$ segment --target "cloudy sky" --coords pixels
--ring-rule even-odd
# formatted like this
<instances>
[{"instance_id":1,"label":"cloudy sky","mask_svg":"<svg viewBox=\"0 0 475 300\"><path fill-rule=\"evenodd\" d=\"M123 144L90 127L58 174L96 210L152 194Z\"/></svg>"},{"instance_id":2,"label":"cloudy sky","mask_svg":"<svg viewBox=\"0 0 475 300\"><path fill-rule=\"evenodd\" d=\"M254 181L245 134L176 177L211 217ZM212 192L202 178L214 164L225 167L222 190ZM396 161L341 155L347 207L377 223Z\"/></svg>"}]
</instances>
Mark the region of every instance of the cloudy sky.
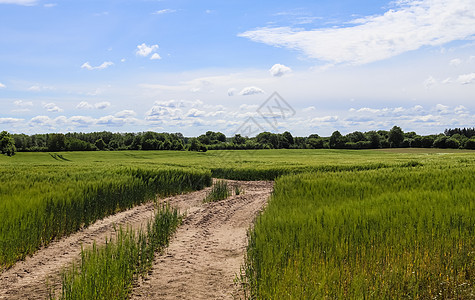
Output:
<instances>
[{"instance_id":1,"label":"cloudy sky","mask_svg":"<svg viewBox=\"0 0 475 300\"><path fill-rule=\"evenodd\" d=\"M114 131L119 132L160 131L181 132L187 136L198 135L208 130L219 131L229 135L267 130L275 132L289 131L301 137L314 133L329 136L335 129L343 132L389 129L396 124L404 130L427 134L442 132L446 127L475 127L475 0L443 0L355 1L345 0L327 1L315 0L275 1L117 0L50 1L36 0L0 0L0 130L22 133Z\"/></svg>"}]
</instances>

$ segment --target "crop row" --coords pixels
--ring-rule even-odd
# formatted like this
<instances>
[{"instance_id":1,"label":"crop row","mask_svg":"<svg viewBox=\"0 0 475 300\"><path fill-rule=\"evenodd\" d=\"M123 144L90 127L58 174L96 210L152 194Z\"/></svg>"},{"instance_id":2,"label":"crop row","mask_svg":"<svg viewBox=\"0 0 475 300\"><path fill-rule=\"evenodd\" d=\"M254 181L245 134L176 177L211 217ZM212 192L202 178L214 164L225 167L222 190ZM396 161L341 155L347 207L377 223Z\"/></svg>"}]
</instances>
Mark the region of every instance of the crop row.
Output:
<instances>
[{"instance_id":1,"label":"crop row","mask_svg":"<svg viewBox=\"0 0 475 300\"><path fill-rule=\"evenodd\" d=\"M156 195L163 196L201 189L212 184L210 171L190 169L176 169L143 167L137 168L124 167L42 166L19 165L3 170L0 176L0 220L0 269L7 268L57 238L70 234L104 217L156 198Z\"/></svg>"},{"instance_id":2,"label":"crop row","mask_svg":"<svg viewBox=\"0 0 475 300\"><path fill-rule=\"evenodd\" d=\"M475 193L473 186L475 179L475 168L473 164L464 164L442 167L436 164L413 168L388 168L364 171L309 173L285 176L276 181L274 193L265 212L258 218L253 229L249 234L249 244L242 279L248 298L255 299L392 299L410 298L415 299L464 299L473 297L475 278Z\"/></svg>"},{"instance_id":3,"label":"crop row","mask_svg":"<svg viewBox=\"0 0 475 300\"><path fill-rule=\"evenodd\" d=\"M170 237L179 224L181 218L176 210L165 205L158 207L153 220L149 221L145 230L141 228L137 231L130 228L120 228L116 233L115 237L108 240L104 246L94 246L90 249L82 249L80 263L71 265L62 272L62 287L61 294L58 299L70 300L89 299L128 299L134 283L140 277L145 277L152 266L155 253L167 245ZM54 290L51 296L54 298Z\"/></svg>"}]
</instances>

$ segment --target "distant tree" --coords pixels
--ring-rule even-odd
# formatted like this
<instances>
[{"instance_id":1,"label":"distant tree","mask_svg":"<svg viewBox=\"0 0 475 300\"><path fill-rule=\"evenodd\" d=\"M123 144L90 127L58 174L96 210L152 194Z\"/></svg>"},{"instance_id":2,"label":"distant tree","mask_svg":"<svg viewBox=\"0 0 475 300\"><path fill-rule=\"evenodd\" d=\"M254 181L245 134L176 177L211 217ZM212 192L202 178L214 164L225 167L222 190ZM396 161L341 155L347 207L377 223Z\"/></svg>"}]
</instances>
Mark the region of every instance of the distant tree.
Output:
<instances>
[{"instance_id":1,"label":"distant tree","mask_svg":"<svg viewBox=\"0 0 475 300\"><path fill-rule=\"evenodd\" d=\"M362 132L356 131L352 133L351 133L346 136L349 141L349 142L353 142L356 143L360 141L366 141L366 137L365 136Z\"/></svg>"},{"instance_id":2,"label":"distant tree","mask_svg":"<svg viewBox=\"0 0 475 300\"><path fill-rule=\"evenodd\" d=\"M199 140L196 138L192 138L188 147L188 151L197 151L205 152L207 151L207 147L205 145L201 144Z\"/></svg>"},{"instance_id":3,"label":"distant tree","mask_svg":"<svg viewBox=\"0 0 475 300\"><path fill-rule=\"evenodd\" d=\"M232 139L232 141L233 143L238 145L243 144L246 142L246 138L241 136L240 134L235 134L235 135Z\"/></svg>"},{"instance_id":4,"label":"distant tree","mask_svg":"<svg viewBox=\"0 0 475 300\"><path fill-rule=\"evenodd\" d=\"M410 147L415 148L421 148L422 146L422 142L423 138L421 136L417 135L413 138L413 139L411 143Z\"/></svg>"},{"instance_id":5,"label":"distant tree","mask_svg":"<svg viewBox=\"0 0 475 300\"><path fill-rule=\"evenodd\" d=\"M0 148L1 154L3 154L11 157L11 156L15 155L16 150L14 138L7 132L3 130L0 134Z\"/></svg>"},{"instance_id":6,"label":"distant tree","mask_svg":"<svg viewBox=\"0 0 475 300\"><path fill-rule=\"evenodd\" d=\"M444 135L441 135L435 139L433 143L433 147L438 148L447 148L446 143L446 142L449 138L448 137Z\"/></svg>"},{"instance_id":7,"label":"distant tree","mask_svg":"<svg viewBox=\"0 0 475 300\"><path fill-rule=\"evenodd\" d=\"M287 131L282 134L283 139L290 145L293 145L294 143L294 139L291 133Z\"/></svg>"},{"instance_id":8,"label":"distant tree","mask_svg":"<svg viewBox=\"0 0 475 300\"><path fill-rule=\"evenodd\" d=\"M379 134L375 131L368 131L370 132L366 132L366 138L371 144L371 148L376 149L381 147L381 138Z\"/></svg>"},{"instance_id":9,"label":"distant tree","mask_svg":"<svg viewBox=\"0 0 475 300\"><path fill-rule=\"evenodd\" d=\"M474 137L470 139L465 142L464 148L467 149L475 150L475 137Z\"/></svg>"},{"instance_id":10,"label":"distant tree","mask_svg":"<svg viewBox=\"0 0 475 300\"><path fill-rule=\"evenodd\" d=\"M106 147L107 146L104 140L102 138L97 140L96 139L95 143L94 143L97 148L97 149L102 150L104 150Z\"/></svg>"},{"instance_id":11,"label":"distant tree","mask_svg":"<svg viewBox=\"0 0 475 300\"><path fill-rule=\"evenodd\" d=\"M334 131L336 132L333 132L330 138L330 142L329 144L331 149L339 149L344 148L345 142L346 144L346 139L343 137L339 131Z\"/></svg>"},{"instance_id":12,"label":"distant tree","mask_svg":"<svg viewBox=\"0 0 475 300\"><path fill-rule=\"evenodd\" d=\"M314 149L322 149L323 147L323 139L319 138L311 138L307 139L307 148Z\"/></svg>"},{"instance_id":13,"label":"distant tree","mask_svg":"<svg viewBox=\"0 0 475 300\"><path fill-rule=\"evenodd\" d=\"M179 151L184 150L184 148L183 141L181 140L175 140L173 143L172 150L176 150Z\"/></svg>"},{"instance_id":14,"label":"distant tree","mask_svg":"<svg viewBox=\"0 0 475 300\"><path fill-rule=\"evenodd\" d=\"M446 141L446 147L448 148L455 149L459 149L460 147L460 142L456 139L451 137L447 140Z\"/></svg>"},{"instance_id":15,"label":"distant tree","mask_svg":"<svg viewBox=\"0 0 475 300\"><path fill-rule=\"evenodd\" d=\"M48 151L63 151L65 148L65 135L63 134L49 134L48 136L47 143Z\"/></svg>"},{"instance_id":16,"label":"distant tree","mask_svg":"<svg viewBox=\"0 0 475 300\"><path fill-rule=\"evenodd\" d=\"M400 127L396 126L394 126L389 132L388 140L390 144L391 147L395 148L400 146L400 145L404 140L404 133Z\"/></svg>"},{"instance_id":17,"label":"distant tree","mask_svg":"<svg viewBox=\"0 0 475 300\"><path fill-rule=\"evenodd\" d=\"M75 138L71 137L67 137L66 140L65 145L65 149L68 151L89 151L94 150L94 145L91 144L85 141Z\"/></svg>"},{"instance_id":18,"label":"distant tree","mask_svg":"<svg viewBox=\"0 0 475 300\"><path fill-rule=\"evenodd\" d=\"M425 148L431 148L433 146L435 138L434 136L426 136L422 137L422 147Z\"/></svg>"}]
</instances>

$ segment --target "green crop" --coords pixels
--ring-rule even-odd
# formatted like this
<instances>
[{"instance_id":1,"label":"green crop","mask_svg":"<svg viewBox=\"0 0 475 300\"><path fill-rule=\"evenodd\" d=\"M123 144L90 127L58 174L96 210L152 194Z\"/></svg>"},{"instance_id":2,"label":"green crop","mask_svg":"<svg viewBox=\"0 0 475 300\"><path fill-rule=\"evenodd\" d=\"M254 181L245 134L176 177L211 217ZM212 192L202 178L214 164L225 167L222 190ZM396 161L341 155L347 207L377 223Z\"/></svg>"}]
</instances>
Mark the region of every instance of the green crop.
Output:
<instances>
[{"instance_id":1,"label":"green crop","mask_svg":"<svg viewBox=\"0 0 475 300\"><path fill-rule=\"evenodd\" d=\"M154 200L157 195L166 196L201 189L211 184L211 171L187 168L173 168L165 166L130 166L100 165L92 166L70 163L59 165L24 163L1 168L0 176L0 254L0 269L7 268L43 246L47 245L53 240L72 233L102 218L150 200Z\"/></svg>"},{"instance_id":2,"label":"green crop","mask_svg":"<svg viewBox=\"0 0 475 300\"><path fill-rule=\"evenodd\" d=\"M445 165L442 157L440 162L422 166L387 168L363 171L317 172L285 176L276 181L274 193L265 211L257 220L253 229L249 234L249 244L242 279L248 297L253 299L466 299L473 297L475 280L475 167L474 160L462 160L452 165Z\"/></svg>"},{"instance_id":3,"label":"green crop","mask_svg":"<svg viewBox=\"0 0 475 300\"><path fill-rule=\"evenodd\" d=\"M168 245L170 235L175 231L180 221L180 217L176 209L172 209L167 206L160 206L157 211L152 221L147 224L147 229L135 231L129 228L125 229L120 228L114 237L109 239L104 246L93 245L92 249L82 249L80 264L75 264L65 269L62 275L62 291L59 299L83 300L96 299L127 299L132 290L133 284L139 277L144 277L152 266L155 253Z\"/></svg>"},{"instance_id":4,"label":"green crop","mask_svg":"<svg viewBox=\"0 0 475 300\"><path fill-rule=\"evenodd\" d=\"M214 184L204 200L204 202L214 202L228 198L231 194L230 189L228 186L227 182L223 180L218 180Z\"/></svg>"}]
</instances>

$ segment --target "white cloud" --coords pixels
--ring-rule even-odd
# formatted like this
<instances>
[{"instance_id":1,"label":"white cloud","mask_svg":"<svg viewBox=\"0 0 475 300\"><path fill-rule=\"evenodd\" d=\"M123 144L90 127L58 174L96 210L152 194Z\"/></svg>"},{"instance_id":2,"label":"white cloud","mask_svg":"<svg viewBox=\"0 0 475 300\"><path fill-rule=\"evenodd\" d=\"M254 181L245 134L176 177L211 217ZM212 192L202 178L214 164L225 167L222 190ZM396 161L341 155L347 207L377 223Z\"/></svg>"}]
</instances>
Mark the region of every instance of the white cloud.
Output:
<instances>
[{"instance_id":1,"label":"white cloud","mask_svg":"<svg viewBox=\"0 0 475 300\"><path fill-rule=\"evenodd\" d=\"M122 126L128 124L133 124L138 122L138 120L134 118L130 117L120 117L110 115L99 118L96 122L97 125L118 126Z\"/></svg>"},{"instance_id":2,"label":"white cloud","mask_svg":"<svg viewBox=\"0 0 475 300\"><path fill-rule=\"evenodd\" d=\"M251 86L252 87L247 87L241 90L240 95L244 96L260 94L264 93L265 92L261 89L257 87Z\"/></svg>"},{"instance_id":3,"label":"white cloud","mask_svg":"<svg viewBox=\"0 0 475 300\"><path fill-rule=\"evenodd\" d=\"M425 88L428 89L432 88L437 82L437 81L433 76L429 76L424 82L424 84L423 82Z\"/></svg>"},{"instance_id":4,"label":"white cloud","mask_svg":"<svg viewBox=\"0 0 475 300\"><path fill-rule=\"evenodd\" d=\"M54 125L54 120L50 118L47 116L35 116L37 117L34 117L29 121L29 125L33 127L42 127L46 126L49 127L53 127Z\"/></svg>"},{"instance_id":5,"label":"white cloud","mask_svg":"<svg viewBox=\"0 0 475 300\"><path fill-rule=\"evenodd\" d=\"M156 50L158 50L159 46L157 45L153 45L149 46L144 43L142 44L137 46L137 49L136 54L140 56L146 57Z\"/></svg>"},{"instance_id":6,"label":"white cloud","mask_svg":"<svg viewBox=\"0 0 475 300\"><path fill-rule=\"evenodd\" d=\"M113 65L114 65L114 63L109 61L105 61L107 62L104 62L100 65L95 67L91 66L89 62L84 63L81 67L82 68L89 70L100 70L105 69Z\"/></svg>"},{"instance_id":7,"label":"white cloud","mask_svg":"<svg viewBox=\"0 0 475 300\"><path fill-rule=\"evenodd\" d=\"M106 101L104 102L100 102L95 104L95 108L98 109L103 109L107 108L111 106L111 103Z\"/></svg>"},{"instance_id":8,"label":"white cloud","mask_svg":"<svg viewBox=\"0 0 475 300\"><path fill-rule=\"evenodd\" d=\"M55 90L55 88L50 86L42 86L38 84L36 84L28 88L29 91L39 92L42 91L50 91Z\"/></svg>"},{"instance_id":9,"label":"white cloud","mask_svg":"<svg viewBox=\"0 0 475 300\"><path fill-rule=\"evenodd\" d=\"M461 105L460 105L458 106L454 109L454 112L457 114L467 114L468 112L467 113L467 108L465 106Z\"/></svg>"},{"instance_id":10,"label":"white cloud","mask_svg":"<svg viewBox=\"0 0 475 300\"><path fill-rule=\"evenodd\" d=\"M93 107L94 106L85 101L83 101L79 103L76 107L78 109L92 109Z\"/></svg>"},{"instance_id":11,"label":"white cloud","mask_svg":"<svg viewBox=\"0 0 475 300\"><path fill-rule=\"evenodd\" d=\"M26 6L31 6L36 5L38 1L36 0L0 0L0 4L14 4Z\"/></svg>"},{"instance_id":12,"label":"white cloud","mask_svg":"<svg viewBox=\"0 0 475 300\"><path fill-rule=\"evenodd\" d=\"M439 104L438 103L435 107L436 111L441 114L448 114L449 112L449 107L445 105Z\"/></svg>"},{"instance_id":13,"label":"white cloud","mask_svg":"<svg viewBox=\"0 0 475 300\"><path fill-rule=\"evenodd\" d=\"M443 83L441 84L448 84L452 83L452 78L449 77L447 78L441 82Z\"/></svg>"},{"instance_id":14,"label":"white cloud","mask_svg":"<svg viewBox=\"0 0 475 300\"><path fill-rule=\"evenodd\" d=\"M96 121L94 118L87 116L73 116L69 118L68 121L71 125L81 127L86 127L92 125L93 125L97 122Z\"/></svg>"},{"instance_id":15,"label":"white cloud","mask_svg":"<svg viewBox=\"0 0 475 300\"><path fill-rule=\"evenodd\" d=\"M62 112L63 110L54 103L48 103L44 105L44 108L49 112Z\"/></svg>"},{"instance_id":16,"label":"white cloud","mask_svg":"<svg viewBox=\"0 0 475 300\"><path fill-rule=\"evenodd\" d=\"M6 86L4 84L0 83L0 88L6 88Z\"/></svg>"},{"instance_id":17,"label":"white cloud","mask_svg":"<svg viewBox=\"0 0 475 300\"><path fill-rule=\"evenodd\" d=\"M239 106L239 109L242 110L257 110L259 107L259 105L251 105L247 104L243 104Z\"/></svg>"},{"instance_id":18,"label":"white cloud","mask_svg":"<svg viewBox=\"0 0 475 300\"><path fill-rule=\"evenodd\" d=\"M200 117L205 115L205 111L202 111L195 108L190 109L187 113L186 116L187 117Z\"/></svg>"},{"instance_id":19,"label":"white cloud","mask_svg":"<svg viewBox=\"0 0 475 300\"><path fill-rule=\"evenodd\" d=\"M455 59L453 59L449 62L450 66L456 67L460 65L462 62L462 60L457 58Z\"/></svg>"},{"instance_id":20,"label":"white cloud","mask_svg":"<svg viewBox=\"0 0 475 300\"><path fill-rule=\"evenodd\" d=\"M132 110L122 110L124 111L117 112L115 115L115 117L120 118L129 118L134 117L138 114Z\"/></svg>"},{"instance_id":21,"label":"white cloud","mask_svg":"<svg viewBox=\"0 0 475 300\"><path fill-rule=\"evenodd\" d=\"M28 107L32 107L33 105L34 104L30 101L24 102L26 101L21 100L17 100L13 102L15 106L23 108Z\"/></svg>"},{"instance_id":22,"label":"white cloud","mask_svg":"<svg viewBox=\"0 0 475 300\"><path fill-rule=\"evenodd\" d=\"M470 73L468 74L464 74L459 76L457 80L460 83L464 85L469 84L475 83L475 73Z\"/></svg>"},{"instance_id":23,"label":"white cloud","mask_svg":"<svg viewBox=\"0 0 475 300\"><path fill-rule=\"evenodd\" d=\"M311 112L316 110L317 109L313 106L309 106L309 107L303 109L302 111L305 112Z\"/></svg>"},{"instance_id":24,"label":"white cloud","mask_svg":"<svg viewBox=\"0 0 475 300\"><path fill-rule=\"evenodd\" d=\"M153 14L158 15L170 13L173 13L177 11L173 9L161 9L163 10L159 10L153 13Z\"/></svg>"},{"instance_id":25,"label":"white cloud","mask_svg":"<svg viewBox=\"0 0 475 300\"><path fill-rule=\"evenodd\" d=\"M228 96L234 96L237 91L235 88L229 88L227 94L228 92Z\"/></svg>"},{"instance_id":26,"label":"white cloud","mask_svg":"<svg viewBox=\"0 0 475 300\"><path fill-rule=\"evenodd\" d=\"M160 60L161 58L161 57L158 53L154 53L150 58L152 60Z\"/></svg>"},{"instance_id":27,"label":"white cloud","mask_svg":"<svg viewBox=\"0 0 475 300\"><path fill-rule=\"evenodd\" d=\"M47 3L43 5L43 6L47 8L51 8L57 6L57 4L55 3Z\"/></svg>"},{"instance_id":28,"label":"white cloud","mask_svg":"<svg viewBox=\"0 0 475 300\"><path fill-rule=\"evenodd\" d=\"M284 27L273 28L269 27L260 28L239 34L239 36L248 38L254 41L274 46L287 48L301 51L310 57L334 63L363 64L390 58L409 51L416 50L424 46L438 46L452 41L468 39L475 34L475 2L464 0L405 0L396 2L396 9L391 9L382 15L370 16L352 21L353 26L307 30Z\"/></svg>"},{"instance_id":29,"label":"white cloud","mask_svg":"<svg viewBox=\"0 0 475 300\"><path fill-rule=\"evenodd\" d=\"M181 119L182 110L178 108L166 107L162 106L154 105L150 110L146 112L146 120L149 121L162 121L166 118L171 119Z\"/></svg>"},{"instance_id":30,"label":"white cloud","mask_svg":"<svg viewBox=\"0 0 475 300\"><path fill-rule=\"evenodd\" d=\"M24 119L12 118L0 118L0 124L10 124L19 123L23 121L24 121Z\"/></svg>"},{"instance_id":31,"label":"white cloud","mask_svg":"<svg viewBox=\"0 0 475 300\"><path fill-rule=\"evenodd\" d=\"M311 122L312 123L330 122L335 122L339 120L339 117L337 116L326 116L322 117L317 117L312 119Z\"/></svg>"},{"instance_id":32,"label":"white cloud","mask_svg":"<svg viewBox=\"0 0 475 300\"><path fill-rule=\"evenodd\" d=\"M276 77L280 77L292 71L291 68L281 64L274 64L269 71L272 76Z\"/></svg>"}]
</instances>

